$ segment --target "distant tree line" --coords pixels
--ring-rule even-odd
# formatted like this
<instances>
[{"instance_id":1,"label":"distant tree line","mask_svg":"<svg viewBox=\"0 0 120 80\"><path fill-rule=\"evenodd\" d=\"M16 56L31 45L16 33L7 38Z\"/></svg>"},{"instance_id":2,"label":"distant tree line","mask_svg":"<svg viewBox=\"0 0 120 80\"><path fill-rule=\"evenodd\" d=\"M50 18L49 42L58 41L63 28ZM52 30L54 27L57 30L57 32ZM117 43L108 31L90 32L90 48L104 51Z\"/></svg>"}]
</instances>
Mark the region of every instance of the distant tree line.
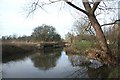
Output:
<instances>
[{"instance_id":1,"label":"distant tree line","mask_svg":"<svg viewBox=\"0 0 120 80\"><path fill-rule=\"evenodd\" d=\"M44 24L35 28L34 29L31 35L29 36L24 35L22 36L18 36L15 34L7 36L2 36L2 41L14 40L23 41L28 41L26 42L33 41L61 41L61 36L57 33L55 28L54 27L49 25Z\"/></svg>"}]
</instances>

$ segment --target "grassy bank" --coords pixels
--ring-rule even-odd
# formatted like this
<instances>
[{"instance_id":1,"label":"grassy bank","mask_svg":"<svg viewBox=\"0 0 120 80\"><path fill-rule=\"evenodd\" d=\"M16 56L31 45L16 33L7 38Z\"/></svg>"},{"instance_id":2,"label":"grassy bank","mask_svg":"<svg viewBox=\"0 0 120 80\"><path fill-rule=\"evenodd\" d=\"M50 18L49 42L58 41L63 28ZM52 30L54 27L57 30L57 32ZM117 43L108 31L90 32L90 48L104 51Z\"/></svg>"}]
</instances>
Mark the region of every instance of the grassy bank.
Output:
<instances>
[{"instance_id":1,"label":"grassy bank","mask_svg":"<svg viewBox=\"0 0 120 80\"><path fill-rule=\"evenodd\" d=\"M98 46L97 42L87 41L74 41L72 44L73 48L79 50L83 51L90 48L100 48L96 46Z\"/></svg>"},{"instance_id":2,"label":"grassy bank","mask_svg":"<svg viewBox=\"0 0 120 80\"><path fill-rule=\"evenodd\" d=\"M72 44L71 42L71 46L65 48L67 49L64 50L74 53L83 53L87 50L96 50L94 49L99 50L100 50L100 49L99 45L97 41L82 41L74 40ZM108 44L108 45L111 50L113 55L118 56L117 51L118 53L118 46L115 44Z\"/></svg>"},{"instance_id":3,"label":"grassy bank","mask_svg":"<svg viewBox=\"0 0 120 80\"><path fill-rule=\"evenodd\" d=\"M76 41L78 40L74 41L73 44L72 42L70 47L66 47L65 49L67 52L74 53L83 53L87 50L91 49L95 48L93 49L98 49L99 48L97 42L89 41Z\"/></svg>"}]
</instances>

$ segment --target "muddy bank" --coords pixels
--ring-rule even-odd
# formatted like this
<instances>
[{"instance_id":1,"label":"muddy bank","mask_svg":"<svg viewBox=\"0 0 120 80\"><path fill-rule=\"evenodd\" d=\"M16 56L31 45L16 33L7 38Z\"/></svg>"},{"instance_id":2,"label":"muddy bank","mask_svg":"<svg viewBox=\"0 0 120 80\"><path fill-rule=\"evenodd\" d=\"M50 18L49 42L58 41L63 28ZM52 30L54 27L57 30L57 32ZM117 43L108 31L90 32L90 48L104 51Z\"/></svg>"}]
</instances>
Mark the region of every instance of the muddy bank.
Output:
<instances>
[{"instance_id":1,"label":"muddy bank","mask_svg":"<svg viewBox=\"0 0 120 80\"><path fill-rule=\"evenodd\" d=\"M2 51L3 55L17 53L21 53L32 52L38 50L46 49L47 47L47 49L52 48L53 49L58 48L62 48L62 46L60 45L55 45L51 43L48 45L45 44L47 43L35 43L31 42L29 43L23 42L2 42ZM42 45L42 46L41 47L41 45ZM51 48L51 46L52 46L52 47Z\"/></svg>"},{"instance_id":2,"label":"muddy bank","mask_svg":"<svg viewBox=\"0 0 120 80\"><path fill-rule=\"evenodd\" d=\"M24 57L24 55L28 55L36 50L37 49L33 46L35 45L32 45L28 44L30 45L26 44L18 44L20 45L13 43L15 44L11 43L2 43L2 61L4 64L7 60L8 62L10 58L10 60L16 60L19 56L20 59ZM12 56L12 57L11 58L11 56Z\"/></svg>"},{"instance_id":3,"label":"muddy bank","mask_svg":"<svg viewBox=\"0 0 120 80\"><path fill-rule=\"evenodd\" d=\"M23 44L9 43L2 43L2 54L3 56L7 54L21 53L30 52L35 50L36 48L34 44Z\"/></svg>"},{"instance_id":4,"label":"muddy bank","mask_svg":"<svg viewBox=\"0 0 120 80\"><path fill-rule=\"evenodd\" d=\"M49 48L45 49L41 49L43 48L40 49L38 46L37 48L36 43L30 43L32 44L28 43L12 43L8 42L10 43L6 42L8 43L2 43L2 59L3 63L7 63L5 62L12 60L16 60L24 58L24 56L28 56L36 52L42 52L40 51L44 52L49 50L53 50L52 51L57 49L51 49L52 48L48 49ZM60 48L56 48L58 49Z\"/></svg>"}]
</instances>

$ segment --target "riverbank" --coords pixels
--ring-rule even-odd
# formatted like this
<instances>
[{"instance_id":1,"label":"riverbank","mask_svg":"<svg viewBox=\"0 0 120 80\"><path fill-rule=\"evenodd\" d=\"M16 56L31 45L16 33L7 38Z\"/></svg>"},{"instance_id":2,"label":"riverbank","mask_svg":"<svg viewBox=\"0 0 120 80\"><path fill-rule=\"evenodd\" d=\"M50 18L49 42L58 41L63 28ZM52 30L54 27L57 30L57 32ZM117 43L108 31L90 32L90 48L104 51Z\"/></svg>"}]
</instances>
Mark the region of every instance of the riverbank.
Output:
<instances>
[{"instance_id":1,"label":"riverbank","mask_svg":"<svg viewBox=\"0 0 120 80\"><path fill-rule=\"evenodd\" d=\"M103 63L104 64L107 62L104 62L108 60L103 56L105 55L103 51L100 49L98 44L96 43L98 42L88 41L73 41L75 42L71 43L71 46L65 48L65 51L70 54L76 54L85 55L87 58L97 60ZM113 57L114 55L117 60L118 58L117 63L115 60L115 64L113 64L110 66L109 66L112 70L110 74L112 74L108 77L112 78L118 76L116 77L120 77L120 69L116 68L119 67L120 67L119 56L120 53L119 52L118 46L115 44L111 44L113 43L109 44L108 45L111 50Z\"/></svg>"},{"instance_id":2,"label":"riverbank","mask_svg":"<svg viewBox=\"0 0 120 80\"><path fill-rule=\"evenodd\" d=\"M89 57L91 58L94 57L92 58L97 58L97 59L101 57L101 58L105 56L105 55L104 51L101 50L97 42L98 41L81 41L75 40L71 43L68 43L71 45L65 48L65 50L69 53L77 54L81 54L84 55L84 54ZM114 57L116 58L120 57L117 55L119 55L119 51L117 50L119 50L117 45L115 44L111 44L113 43L109 44L108 45L111 50L111 51L110 55L112 52L112 56L116 56Z\"/></svg>"},{"instance_id":3,"label":"riverbank","mask_svg":"<svg viewBox=\"0 0 120 80\"><path fill-rule=\"evenodd\" d=\"M2 46L3 47L2 52L4 52L3 55L3 59L7 59L2 61L4 61L4 63L5 63L11 60L17 61L19 59L23 59L25 55L26 56L29 56L31 52L37 49L35 46L37 45L34 43L32 44L28 43L30 44L26 43L8 43L10 44L6 43L3 43ZM71 47L66 47L65 51L66 51L67 54L75 54L75 56L71 57L75 59L72 59L72 61L77 61L77 62L78 65L74 65L76 66L80 66L80 62L79 64L78 62L79 61L84 64L85 63L86 65L86 62L82 62L82 61L86 59L83 59L76 56L76 54L81 54L85 53L80 51L80 50L75 49ZM119 68L118 70L116 66L114 68L112 67L113 68L111 72L110 70L110 74L109 78L116 78L120 76L118 72ZM100 67L96 69L92 68L92 69L96 70L100 68L102 67ZM48 53L48 52L46 49L44 52ZM48 60L49 62L48 58L45 57L47 61ZM41 64L42 62L42 60L44 59L38 58L41 59ZM12 57L10 56L13 55ZM78 60L76 59L78 58ZM70 57L69 58L70 60Z\"/></svg>"},{"instance_id":4,"label":"riverbank","mask_svg":"<svg viewBox=\"0 0 120 80\"><path fill-rule=\"evenodd\" d=\"M2 42L1 47L2 45L2 62L6 63L7 61L12 60L20 59L24 58L25 55L28 56L32 54L33 53L39 52L37 53L42 52L43 52L43 53L47 51L51 52L49 51L53 50L51 51L58 49L63 49L61 48L40 48L36 45L38 45L38 43L32 43L18 42Z\"/></svg>"},{"instance_id":5,"label":"riverbank","mask_svg":"<svg viewBox=\"0 0 120 80\"><path fill-rule=\"evenodd\" d=\"M36 49L35 45L37 44L26 43L20 42L22 43L14 42L15 43L9 42L2 42L2 53L9 53L9 54L12 53L17 53L30 52ZM4 55L5 54L3 54L3 55Z\"/></svg>"},{"instance_id":6,"label":"riverbank","mask_svg":"<svg viewBox=\"0 0 120 80\"><path fill-rule=\"evenodd\" d=\"M50 49L48 48L52 49L59 48L63 46L55 45L54 45L55 43L50 43L50 44L48 47L47 45L49 44L48 42L46 46L46 44L42 43L38 43L28 42L30 43L24 42L2 42L2 46L1 44L2 48L2 56L5 56L15 54L20 54L25 53L32 52L45 49L47 48ZM52 46L50 45L53 44L54 46ZM42 44L42 48L41 46Z\"/></svg>"}]
</instances>

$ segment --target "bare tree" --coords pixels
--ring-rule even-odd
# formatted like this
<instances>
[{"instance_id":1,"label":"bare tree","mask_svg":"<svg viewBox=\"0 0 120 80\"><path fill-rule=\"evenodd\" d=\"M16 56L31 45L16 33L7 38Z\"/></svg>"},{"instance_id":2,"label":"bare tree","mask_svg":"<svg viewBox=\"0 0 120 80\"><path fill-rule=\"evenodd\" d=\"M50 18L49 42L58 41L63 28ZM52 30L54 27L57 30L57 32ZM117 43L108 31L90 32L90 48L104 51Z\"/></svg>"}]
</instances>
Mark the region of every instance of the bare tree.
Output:
<instances>
[{"instance_id":1,"label":"bare tree","mask_svg":"<svg viewBox=\"0 0 120 80\"><path fill-rule=\"evenodd\" d=\"M74 0L49 0L45 1L39 0L35 0L37 1L33 2L31 7L32 7L29 13L29 14L33 12L38 8L39 8L39 7L43 9L43 6L46 5L50 5L50 4L63 1L64 2L73 8L74 8L79 11L85 14L88 18L90 22L96 33L96 37L98 41L102 51L104 52L104 58L108 60L104 61L107 63L105 64L110 64L114 62L115 60L112 55L110 50L107 44L106 39L100 24L96 17L95 13L98 8L101 10L105 10L105 7L107 11L108 10L112 8L106 8L106 5L103 3L105 6L100 6L100 3L104 0L82 0L83 5L84 9L81 7L75 4L74 5Z\"/></svg>"},{"instance_id":2,"label":"bare tree","mask_svg":"<svg viewBox=\"0 0 120 80\"><path fill-rule=\"evenodd\" d=\"M68 32L65 36L66 41L70 42L68 43L73 43L73 41L74 35L72 33Z\"/></svg>"},{"instance_id":3,"label":"bare tree","mask_svg":"<svg viewBox=\"0 0 120 80\"><path fill-rule=\"evenodd\" d=\"M90 21L88 20L89 19L84 16L83 18L80 18L74 22L73 27L74 32L78 35L82 34L86 34L95 35L93 29L92 29Z\"/></svg>"}]
</instances>

